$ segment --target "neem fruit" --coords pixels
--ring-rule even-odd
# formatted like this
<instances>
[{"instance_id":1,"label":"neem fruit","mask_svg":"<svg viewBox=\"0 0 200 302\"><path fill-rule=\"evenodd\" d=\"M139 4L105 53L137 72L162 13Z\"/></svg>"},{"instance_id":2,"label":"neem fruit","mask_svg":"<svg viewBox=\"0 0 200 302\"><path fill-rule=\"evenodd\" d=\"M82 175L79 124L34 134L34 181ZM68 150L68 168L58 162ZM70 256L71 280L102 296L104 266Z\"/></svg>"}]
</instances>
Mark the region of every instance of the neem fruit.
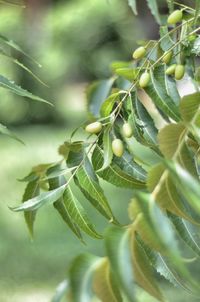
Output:
<instances>
[{"instance_id":1,"label":"neem fruit","mask_svg":"<svg viewBox=\"0 0 200 302\"><path fill-rule=\"evenodd\" d=\"M167 51L164 53L164 57L163 55L162 61L166 64L168 64L170 61L172 57L173 53L172 51Z\"/></svg>"},{"instance_id":2,"label":"neem fruit","mask_svg":"<svg viewBox=\"0 0 200 302\"><path fill-rule=\"evenodd\" d=\"M183 77L185 73L185 69L184 65L176 65L175 72L175 79L177 80L181 80Z\"/></svg>"},{"instance_id":3,"label":"neem fruit","mask_svg":"<svg viewBox=\"0 0 200 302\"><path fill-rule=\"evenodd\" d=\"M101 122L93 122L95 123L88 124L85 129L86 131L87 132L93 134L99 133L102 129L102 125Z\"/></svg>"},{"instance_id":4,"label":"neem fruit","mask_svg":"<svg viewBox=\"0 0 200 302\"><path fill-rule=\"evenodd\" d=\"M183 14L181 10L176 10L170 14L167 20L168 24L173 24L171 25L178 23L176 22L180 22L182 20Z\"/></svg>"},{"instance_id":5,"label":"neem fruit","mask_svg":"<svg viewBox=\"0 0 200 302\"><path fill-rule=\"evenodd\" d=\"M140 59L144 57L146 53L146 49L142 46L138 48L133 52L133 59Z\"/></svg>"},{"instance_id":6,"label":"neem fruit","mask_svg":"<svg viewBox=\"0 0 200 302\"><path fill-rule=\"evenodd\" d=\"M133 130L131 126L128 122L127 122L123 124L122 129L123 133L126 138L130 138L133 134Z\"/></svg>"},{"instance_id":7,"label":"neem fruit","mask_svg":"<svg viewBox=\"0 0 200 302\"><path fill-rule=\"evenodd\" d=\"M141 76L139 80L139 86L142 88L144 88L148 86L150 79L150 74L148 72L144 72Z\"/></svg>"},{"instance_id":8,"label":"neem fruit","mask_svg":"<svg viewBox=\"0 0 200 302\"><path fill-rule=\"evenodd\" d=\"M171 65L166 69L165 73L168 75L173 75L175 73L176 65L177 64L173 64Z\"/></svg>"},{"instance_id":9,"label":"neem fruit","mask_svg":"<svg viewBox=\"0 0 200 302\"><path fill-rule=\"evenodd\" d=\"M112 142L112 150L114 155L118 157L121 157L122 156L124 152L124 148L123 143L120 139L114 139Z\"/></svg>"}]
</instances>

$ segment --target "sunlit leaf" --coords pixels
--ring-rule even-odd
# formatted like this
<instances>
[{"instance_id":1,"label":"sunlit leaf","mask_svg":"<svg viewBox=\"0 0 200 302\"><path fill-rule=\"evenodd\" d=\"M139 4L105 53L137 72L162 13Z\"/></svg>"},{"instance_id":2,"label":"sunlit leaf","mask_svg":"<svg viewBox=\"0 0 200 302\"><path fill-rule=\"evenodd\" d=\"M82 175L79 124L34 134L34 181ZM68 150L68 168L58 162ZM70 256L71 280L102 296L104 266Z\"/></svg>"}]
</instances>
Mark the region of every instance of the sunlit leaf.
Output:
<instances>
[{"instance_id":1,"label":"sunlit leaf","mask_svg":"<svg viewBox=\"0 0 200 302\"><path fill-rule=\"evenodd\" d=\"M61 302L64 296L65 296L68 289L69 285L67 280L62 281L58 286L57 285L56 291L51 301L52 302Z\"/></svg>"},{"instance_id":2,"label":"sunlit leaf","mask_svg":"<svg viewBox=\"0 0 200 302\"><path fill-rule=\"evenodd\" d=\"M12 81L8 79L1 75L0 76L0 87L6 88L7 89L18 95L38 101L46 103L52 106L53 105L49 102L37 96L36 96L24 89L19 86Z\"/></svg>"},{"instance_id":3,"label":"sunlit leaf","mask_svg":"<svg viewBox=\"0 0 200 302\"><path fill-rule=\"evenodd\" d=\"M154 278L152 267L145 252L144 251L140 243L137 239L135 235L134 235L132 239L132 258L134 270L135 279L137 283L138 284L151 295L158 299L160 301L164 301L163 295L162 294Z\"/></svg>"},{"instance_id":4,"label":"sunlit leaf","mask_svg":"<svg viewBox=\"0 0 200 302\"><path fill-rule=\"evenodd\" d=\"M114 78L111 78L111 79L99 81L94 83L88 87L87 92L87 102L88 110L93 116L98 117L100 114L100 109L102 104L107 97L108 97L111 90L112 86L114 82Z\"/></svg>"},{"instance_id":5,"label":"sunlit leaf","mask_svg":"<svg viewBox=\"0 0 200 302\"><path fill-rule=\"evenodd\" d=\"M23 200L21 201L25 202L30 199L35 197L39 195L39 183L37 178L36 180L30 181L27 185L23 196ZM34 223L36 215L36 211L28 211L24 213L25 220L29 230L31 238L33 238L33 231Z\"/></svg>"},{"instance_id":6,"label":"sunlit leaf","mask_svg":"<svg viewBox=\"0 0 200 302\"><path fill-rule=\"evenodd\" d=\"M132 10L135 15L137 15L137 9L136 4L136 0L128 0L128 3Z\"/></svg>"},{"instance_id":7,"label":"sunlit leaf","mask_svg":"<svg viewBox=\"0 0 200 302\"><path fill-rule=\"evenodd\" d=\"M72 297L74 302L81 302L92 301L93 296L94 298L94 293L92 287L92 282L95 269L96 269L101 261L101 258L96 257L88 254L83 254L75 258L75 259L72 263L69 272L69 278L70 286L72 293Z\"/></svg>"},{"instance_id":8,"label":"sunlit leaf","mask_svg":"<svg viewBox=\"0 0 200 302\"><path fill-rule=\"evenodd\" d=\"M103 258L102 261L96 269L94 275L93 285L93 289L95 293L99 298L102 302L122 302L122 298L119 290L118 285L115 280L115 276L113 272L111 271L109 262L107 258Z\"/></svg>"},{"instance_id":9,"label":"sunlit leaf","mask_svg":"<svg viewBox=\"0 0 200 302\"><path fill-rule=\"evenodd\" d=\"M58 212L62 218L63 220L77 237L82 241L83 241L81 233L79 228L70 215L68 210L65 204L65 200L64 200L63 196L61 196L53 203L54 207ZM49 184L50 190L52 190L58 188L66 183L66 180L62 177L61 176L59 177L49 179ZM52 172L52 169L49 169L47 175Z\"/></svg>"},{"instance_id":10,"label":"sunlit leaf","mask_svg":"<svg viewBox=\"0 0 200 302\"><path fill-rule=\"evenodd\" d=\"M121 187L133 189L134 188L145 188L146 186L145 182L146 176L146 172L136 163L134 161L129 163L129 165L126 165L127 161L131 160L129 159L123 160L123 156L121 160L117 159L115 159L116 163L113 162L110 166L103 171L97 173L100 177L112 184ZM96 147L93 153L92 159L95 170L99 170L101 167L103 163L103 155L101 150L97 148ZM119 163L125 167L129 170L129 174L117 165Z\"/></svg>"},{"instance_id":11,"label":"sunlit leaf","mask_svg":"<svg viewBox=\"0 0 200 302\"><path fill-rule=\"evenodd\" d=\"M178 108L171 97L168 94L165 84L165 73L164 66L157 66L159 67L155 67L154 71L151 71L151 82L145 89L146 93L149 95L153 102L159 110L161 110L164 114L166 117L166 115L172 118L173 120L178 121L180 120L180 116Z\"/></svg>"},{"instance_id":12,"label":"sunlit leaf","mask_svg":"<svg viewBox=\"0 0 200 302\"><path fill-rule=\"evenodd\" d=\"M20 139L11 131L4 125L2 124L0 124L0 134L2 134L10 137L23 144L25 143Z\"/></svg>"},{"instance_id":13,"label":"sunlit leaf","mask_svg":"<svg viewBox=\"0 0 200 302\"><path fill-rule=\"evenodd\" d=\"M195 237L193 233L194 233L194 230L192 230L192 226L187 222L179 217L170 213L168 213L168 216L174 225L181 239L199 256L200 256L200 243Z\"/></svg>"},{"instance_id":14,"label":"sunlit leaf","mask_svg":"<svg viewBox=\"0 0 200 302\"><path fill-rule=\"evenodd\" d=\"M100 109L100 112L102 117L106 117L109 116L113 108L113 107L118 99L119 99L119 93L114 93L110 95L103 103Z\"/></svg>"},{"instance_id":15,"label":"sunlit leaf","mask_svg":"<svg viewBox=\"0 0 200 302\"><path fill-rule=\"evenodd\" d=\"M113 216L112 211L110 207L106 197L102 189L99 184L98 179L91 165L91 164L87 158L85 158L83 165L78 169L76 173L76 177L78 181L78 183L81 188L84 195L86 191L86 199L88 196L92 197L87 199L94 205L97 210L107 218L111 220L115 220Z\"/></svg>"},{"instance_id":16,"label":"sunlit leaf","mask_svg":"<svg viewBox=\"0 0 200 302\"><path fill-rule=\"evenodd\" d=\"M42 206L46 205L47 204L51 204L53 203L62 196L66 187L66 185L62 185L62 186L53 190L46 192L41 193L39 196L29 199L19 206L15 207L11 207L12 210L16 212L23 211L33 211L38 209Z\"/></svg>"},{"instance_id":17,"label":"sunlit leaf","mask_svg":"<svg viewBox=\"0 0 200 302\"><path fill-rule=\"evenodd\" d=\"M102 237L101 235L96 232L93 225L90 221L86 212L82 206L77 199L76 199L69 186L65 189L63 196L63 200L66 208L71 218L73 219L74 223L78 225L78 227L90 236L94 238L101 239Z\"/></svg>"},{"instance_id":18,"label":"sunlit leaf","mask_svg":"<svg viewBox=\"0 0 200 302\"><path fill-rule=\"evenodd\" d=\"M111 133L111 126L109 125L104 129L103 138L103 148L104 160L103 165L100 169L99 171L102 171L107 168L111 164L113 156L112 148Z\"/></svg>"},{"instance_id":19,"label":"sunlit leaf","mask_svg":"<svg viewBox=\"0 0 200 302\"><path fill-rule=\"evenodd\" d=\"M161 25L161 21L158 9L158 5L156 0L147 0L147 3L150 9L152 14L155 18L155 19L159 25L160 23Z\"/></svg>"},{"instance_id":20,"label":"sunlit leaf","mask_svg":"<svg viewBox=\"0 0 200 302\"><path fill-rule=\"evenodd\" d=\"M135 289L134 282L135 282L133 269L132 267L132 263L130 247L130 242L131 234L129 230L125 230L118 228L113 228L109 229L106 233L105 238L106 250L112 269L115 273L115 275L123 291L130 302L136 302L135 297Z\"/></svg>"}]
</instances>

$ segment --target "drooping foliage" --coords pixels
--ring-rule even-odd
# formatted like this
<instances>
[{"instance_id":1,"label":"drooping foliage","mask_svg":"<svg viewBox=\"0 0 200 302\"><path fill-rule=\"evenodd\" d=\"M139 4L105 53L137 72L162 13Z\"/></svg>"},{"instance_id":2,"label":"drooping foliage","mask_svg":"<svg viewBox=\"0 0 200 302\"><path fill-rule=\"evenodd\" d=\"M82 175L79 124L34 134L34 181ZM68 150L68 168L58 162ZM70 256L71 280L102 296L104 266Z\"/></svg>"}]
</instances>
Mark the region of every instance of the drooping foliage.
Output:
<instances>
[{"instance_id":1,"label":"drooping foliage","mask_svg":"<svg viewBox=\"0 0 200 302\"><path fill-rule=\"evenodd\" d=\"M39 67L42 67L39 63L27 54L17 43L12 40L10 40L6 37L0 33L0 56L7 58L8 60L17 65L39 82L43 85L45 85L37 75L31 71L31 69L18 60L18 54L25 56L31 63L35 64ZM13 81L4 76L5 75L0 74L0 87L9 90L13 93L23 97L37 101L43 102L51 105L51 103L38 96L35 95L23 88L18 85ZM23 143L19 138L4 125L0 122L0 134L6 135L22 143ZM18 0L0 0L0 4L9 5L19 5L25 8L24 1Z\"/></svg>"},{"instance_id":2,"label":"drooping foliage","mask_svg":"<svg viewBox=\"0 0 200 302\"><path fill-rule=\"evenodd\" d=\"M159 286L157 275L162 277L177 287L198 297L200 289L198 281L192 275L188 266L183 260L184 256L177 239L184 243L194 256L194 260L199 265L200 245L198 237L200 218L200 185L199 181L200 169L199 153L200 147L200 126L199 57L200 53L199 0L194 9L173 1L167 1L169 7L170 17L167 24L167 17L159 14L157 2L148 0L148 5L160 26L160 37L158 41L143 42L133 55L134 60L127 62L115 62L110 65L114 75L109 79L96 82L87 89L87 102L90 122L86 128L87 136L81 142L74 139L77 129L72 134L70 139L59 148L59 152L63 159L59 162L41 165L33 168L30 174L23 179L27 184L22 203L12 209L17 212L23 211L31 236L33 236L33 226L38 209L47 204L52 204L72 232L83 242L82 232L96 239L104 239L106 255L101 258L88 254L79 256L72 264L68 275L69 281L61 284L53 301L61 301L61 296L68 292L68 300L78 302L91 301L95 295L103 302L118 301L137 301L136 290L138 286L160 301L166 300ZM100 178L118 187L130 189L133 191L133 198L130 202L128 210L130 221L129 225L123 226L114 215L107 199L106 195L99 182ZM71 182L74 183L94 208L112 224L104 234L99 234L94 223L90 221L86 211L72 190ZM140 145L140 150L149 150L156 159L156 163L153 167L148 158L133 149L136 143ZM181 87L188 82L193 83L193 91L181 97ZM129 4L136 14L136 2L128 0Z\"/></svg>"}]
</instances>

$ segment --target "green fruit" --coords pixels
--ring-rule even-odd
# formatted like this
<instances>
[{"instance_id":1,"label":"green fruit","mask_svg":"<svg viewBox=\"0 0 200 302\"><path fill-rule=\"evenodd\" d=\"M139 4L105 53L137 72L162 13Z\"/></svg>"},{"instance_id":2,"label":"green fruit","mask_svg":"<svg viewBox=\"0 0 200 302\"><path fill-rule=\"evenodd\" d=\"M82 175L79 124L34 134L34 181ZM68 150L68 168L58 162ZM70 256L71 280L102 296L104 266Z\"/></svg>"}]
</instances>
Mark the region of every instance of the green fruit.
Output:
<instances>
[{"instance_id":1,"label":"green fruit","mask_svg":"<svg viewBox=\"0 0 200 302\"><path fill-rule=\"evenodd\" d=\"M120 139L114 139L112 142L112 150L114 155L118 157L121 157L122 156L124 152L124 148L123 143Z\"/></svg>"},{"instance_id":2,"label":"green fruit","mask_svg":"<svg viewBox=\"0 0 200 302\"><path fill-rule=\"evenodd\" d=\"M185 67L182 65L177 65L175 69L175 79L177 80L181 80L183 77L185 73Z\"/></svg>"},{"instance_id":3,"label":"green fruit","mask_svg":"<svg viewBox=\"0 0 200 302\"><path fill-rule=\"evenodd\" d=\"M124 122L122 129L123 133L126 138L130 138L133 134L133 130L131 126L127 121L125 124Z\"/></svg>"},{"instance_id":4,"label":"green fruit","mask_svg":"<svg viewBox=\"0 0 200 302\"><path fill-rule=\"evenodd\" d=\"M170 61L172 57L173 53L172 51L169 51L165 52L163 57L162 60L165 64L168 64Z\"/></svg>"},{"instance_id":5,"label":"green fruit","mask_svg":"<svg viewBox=\"0 0 200 302\"><path fill-rule=\"evenodd\" d=\"M166 69L165 73L168 75L173 75L175 73L176 65L177 64L174 64L170 66Z\"/></svg>"},{"instance_id":6,"label":"green fruit","mask_svg":"<svg viewBox=\"0 0 200 302\"><path fill-rule=\"evenodd\" d=\"M142 88L144 88L148 86L150 79L150 74L148 72L144 72L141 76L139 80L139 86Z\"/></svg>"},{"instance_id":7,"label":"green fruit","mask_svg":"<svg viewBox=\"0 0 200 302\"><path fill-rule=\"evenodd\" d=\"M168 24L176 24L176 23L181 21L183 16L182 11L180 10L176 10L170 14L167 20Z\"/></svg>"},{"instance_id":8,"label":"green fruit","mask_svg":"<svg viewBox=\"0 0 200 302\"><path fill-rule=\"evenodd\" d=\"M138 48L133 52L133 59L140 59L144 57L146 53L146 49L142 46Z\"/></svg>"},{"instance_id":9,"label":"green fruit","mask_svg":"<svg viewBox=\"0 0 200 302\"><path fill-rule=\"evenodd\" d=\"M99 133L102 129L102 124L99 122L95 122L93 123L92 123L86 126L86 129L85 127L86 132L93 134Z\"/></svg>"}]
</instances>

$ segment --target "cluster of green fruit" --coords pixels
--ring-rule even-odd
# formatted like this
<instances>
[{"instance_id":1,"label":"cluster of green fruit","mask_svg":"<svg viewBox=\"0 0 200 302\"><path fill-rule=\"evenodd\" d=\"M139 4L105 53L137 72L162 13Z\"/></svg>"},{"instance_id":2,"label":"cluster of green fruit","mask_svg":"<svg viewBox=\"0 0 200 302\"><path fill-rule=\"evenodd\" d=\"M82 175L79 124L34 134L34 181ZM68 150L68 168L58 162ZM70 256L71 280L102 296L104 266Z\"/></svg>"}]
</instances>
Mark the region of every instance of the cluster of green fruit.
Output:
<instances>
[{"instance_id":1,"label":"cluster of green fruit","mask_svg":"<svg viewBox=\"0 0 200 302\"><path fill-rule=\"evenodd\" d=\"M120 157L123 155L124 151L124 146L122 140L118 138L114 138L112 142L112 150L114 155L118 157ZM103 127L103 125L102 123L97 121L98 122L91 123L87 125L85 129L86 131L87 132L91 134L96 134L100 133ZM131 126L128 122L125 122L122 127L122 130L124 137L129 138L133 135L133 130Z\"/></svg>"},{"instance_id":2,"label":"cluster of green fruit","mask_svg":"<svg viewBox=\"0 0 200 302\"><path fill-rule=\"evenodd\" d=\"M166 74L169 75L174 75L175 79L180 81L183 77L185 72L185 68L184 65L178 64L171 64L166 70ZM182 20L183 15L182 10L177 10L175 11L169 15L168 20L167 19L168 24L173 25ZM147 87L150 81L150 75L148 71L145 71L140 77L139 81L139 85L142 89L143 88ZM138 60L143 58L146 54L146 48L142 46L138 48L133 52L133 59ZM166 64L169 64L171 60L173 55L173 51L171 49L170 51L166 51L162 56L162 62Z\"/></svg>"},{"instance_id":3,"label":"cluster of green fruit","mask_svg":"<svg viewBox=\"0 0 200 302\"><path fill-rule=\"evenodd\" d=\"M172 75L174 74L176 80L179 80L183 78L185 72L185 68L184 65L178 64L173 64L166 68L166 74L168 75ZM118 138L114 138L112 142L112 150L114 155L118 157L122 156L124 152L124 146L122 140ZM100 133L103 127L102 123L98 121L86 125L85 131L91 134L96 134ZM182 19L182 11L180 10L175 10L168 18L168 24L176 24L176 23L181 21ZM150 81L150 75L148 71L146 71L140 76L139 81L139 85L142 89L143 88L147 87ZM146 51L145 47L142 46L138 48L133 52L133 59L137 60L142 59L146 55ZM125 138L130 138L133 134L133 130L131 126L128 122L124 122L122 129L122 132ZM173 52L174 51L171 50L167 51L163 54L161 59L163 63L167 65L169 64L173 56Z\"/></svg>"}]
</instances>

